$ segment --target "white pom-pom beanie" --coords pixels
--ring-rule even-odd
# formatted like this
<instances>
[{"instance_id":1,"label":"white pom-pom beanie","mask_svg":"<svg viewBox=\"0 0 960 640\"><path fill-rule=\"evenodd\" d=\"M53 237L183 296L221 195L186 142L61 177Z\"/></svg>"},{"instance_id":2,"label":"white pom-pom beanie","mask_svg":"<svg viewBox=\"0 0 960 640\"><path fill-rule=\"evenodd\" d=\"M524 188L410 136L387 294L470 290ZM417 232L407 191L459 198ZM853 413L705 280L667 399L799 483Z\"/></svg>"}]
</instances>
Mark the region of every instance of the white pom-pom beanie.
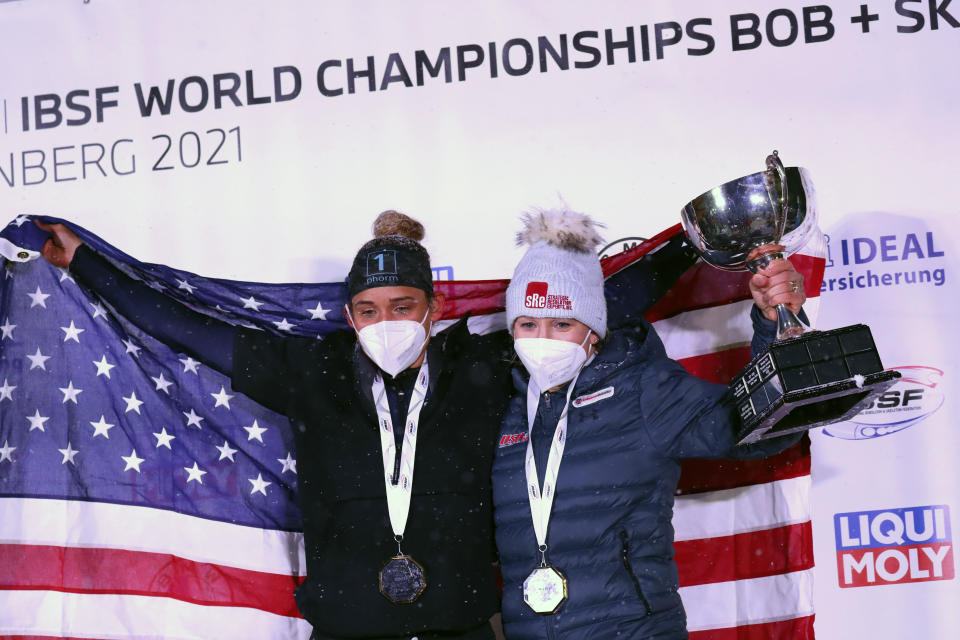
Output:
<instances>
[{"instance_id":1,"label":"white pom-pom beanie","mask_svg":"<svg viewBox=\"0 0 960 640\"><path fill-rule=\"evenodd\" d=\"M507 327L512 335L514 322L518 316L557 318L573 318L587 325L602 339L607 333L607 314L603 275L596 249L603 242L596 229L600 226L587 215L564 209L539 210L523 215L524 230L517 234L518 244L528 244L529 248L516 267L506 294Z\"/></svg>"}]
</instances>

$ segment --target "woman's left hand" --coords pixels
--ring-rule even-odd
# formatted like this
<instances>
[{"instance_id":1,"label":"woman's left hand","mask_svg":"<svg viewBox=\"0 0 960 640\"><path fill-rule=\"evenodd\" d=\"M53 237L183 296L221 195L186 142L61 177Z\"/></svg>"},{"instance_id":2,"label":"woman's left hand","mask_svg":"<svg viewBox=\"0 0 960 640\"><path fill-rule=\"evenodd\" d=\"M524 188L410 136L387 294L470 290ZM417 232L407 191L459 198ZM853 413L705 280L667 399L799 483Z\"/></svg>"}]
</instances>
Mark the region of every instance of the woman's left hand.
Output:
<instances>
[{"instance_id":1,"label":"woman's left hand","mask_svg":"<svg viewBox=\"0 0 960 640\"><path fill-rule=\"evenodd\" d=\"M776 305L785 304L795 313L799 312L806 299L803 276L798 272L790 261L785 259L778 259L773 261L764 269L753 275L749 282L749 287L755 303L766 318L773 321L777 320Z\"/></svg>"}]
</instances>

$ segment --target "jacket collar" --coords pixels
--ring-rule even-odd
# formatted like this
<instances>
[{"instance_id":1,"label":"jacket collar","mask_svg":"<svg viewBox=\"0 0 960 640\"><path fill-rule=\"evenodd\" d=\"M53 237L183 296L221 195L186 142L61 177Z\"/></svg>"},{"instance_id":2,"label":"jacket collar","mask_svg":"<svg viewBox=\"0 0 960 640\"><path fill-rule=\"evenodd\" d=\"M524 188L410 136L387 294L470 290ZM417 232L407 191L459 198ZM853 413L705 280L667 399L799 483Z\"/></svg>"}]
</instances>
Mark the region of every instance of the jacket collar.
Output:
<instances>
[{"instance_id":1,"label":"jacket collar","mask_svg":"<svg viewBox=\"0 0 960 640\"><path fill-rule=\"evenodd\" d=\"M467 315L431 338L427 347L427 360L430 370L429 395L435 398L445 397L451 376L449 371L455 367L469 339L469 331L467 327ZM346 393L341 397L348 398L358 396L366 412L373 420L372 425L377 424L372 393L372 383L378 371L376 366L363 351L354 335L352 347L352 366L355 376L345 376L346 383L352 384L354 395ZM424 416L429 416L435 409L437 402L431 402L424 407Z\"/></svg>"},{"instance_id":2,"label":"jacket collar","mask_svg":"<svg viewBox=\"0 0 960 640\"><path fill-rule=\"evenodd\" d=\"M591 361L585 366L577 380L577 385L574 395L580 390L591 388L599 384L630 362L649 357L655 354L658 342L647 339L652 328L647 320L639 319L623 327L609 331L606 343ZM526 393L529 375L519 364L512 372L515 389L522 394ZM662 353L662 347L658 348Z\"/></svg>"}]
</instances>

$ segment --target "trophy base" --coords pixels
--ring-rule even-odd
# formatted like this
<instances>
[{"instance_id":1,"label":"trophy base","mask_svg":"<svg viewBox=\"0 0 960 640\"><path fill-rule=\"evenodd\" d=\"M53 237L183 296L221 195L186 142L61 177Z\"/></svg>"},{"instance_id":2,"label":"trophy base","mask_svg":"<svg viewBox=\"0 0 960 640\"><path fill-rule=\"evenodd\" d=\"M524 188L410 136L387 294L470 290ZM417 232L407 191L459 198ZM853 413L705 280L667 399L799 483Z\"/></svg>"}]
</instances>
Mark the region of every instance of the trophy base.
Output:
<instances>
[{"instance_id":1,"label":"trophy base","mask_svg":"<svg viewBox=\"0 0 960 640\"><path fill-rule=\"evenodd\" d=\"M737 444L746 444L850 419L871 404L877 396L894 384L901 377L897 371L884 371L869 328L861 324L824 331L811 331L797 337L774 342L768 351L756 358L736 376L731 384L741 421L737 434Z\"/></svg>"}]
</instances>

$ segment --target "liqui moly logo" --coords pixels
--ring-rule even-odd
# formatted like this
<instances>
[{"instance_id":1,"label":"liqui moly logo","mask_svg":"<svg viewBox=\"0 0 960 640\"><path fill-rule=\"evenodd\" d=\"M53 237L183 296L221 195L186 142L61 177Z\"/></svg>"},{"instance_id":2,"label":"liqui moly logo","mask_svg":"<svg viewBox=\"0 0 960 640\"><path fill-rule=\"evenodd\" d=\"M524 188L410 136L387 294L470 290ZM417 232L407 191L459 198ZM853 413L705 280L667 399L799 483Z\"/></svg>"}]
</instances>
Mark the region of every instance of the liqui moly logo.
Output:
<instances>
[{"instance_id":1,"label":"liqui moly logo","mask_svg":"<svg viewBox=\"0 0 960 640\"><path fill-rule=\"evenodd\" d=\"M839 583L842 588L954 579L954 565L948 505L933 505L874 511L842 513L834 515Z\"/></svg>"},{"instance_id":2,"label":"liqui moly logo","mask_svg":"<svg viewBox=\"0 0 960 640\"><path fill-rule=\"evenodd\" d=\"M547 300L548 284L545 282L530 282L527 286L525 300L525 307L535 309L542 309L546 308Z\"/></svg>"}]
</instances>

